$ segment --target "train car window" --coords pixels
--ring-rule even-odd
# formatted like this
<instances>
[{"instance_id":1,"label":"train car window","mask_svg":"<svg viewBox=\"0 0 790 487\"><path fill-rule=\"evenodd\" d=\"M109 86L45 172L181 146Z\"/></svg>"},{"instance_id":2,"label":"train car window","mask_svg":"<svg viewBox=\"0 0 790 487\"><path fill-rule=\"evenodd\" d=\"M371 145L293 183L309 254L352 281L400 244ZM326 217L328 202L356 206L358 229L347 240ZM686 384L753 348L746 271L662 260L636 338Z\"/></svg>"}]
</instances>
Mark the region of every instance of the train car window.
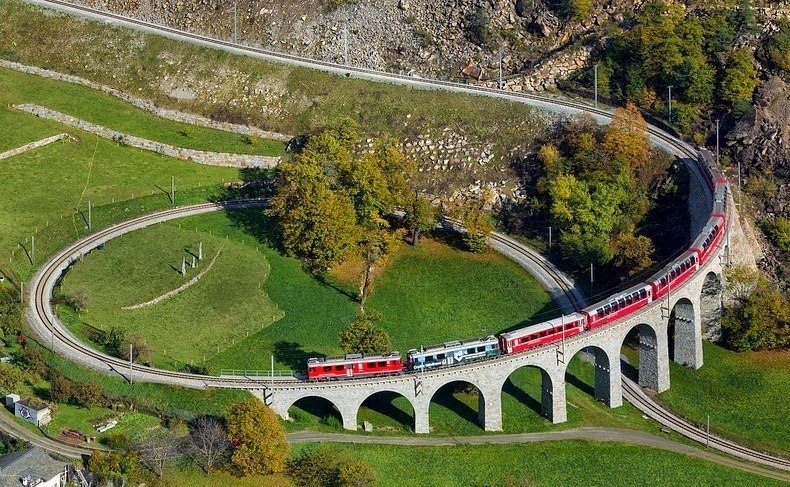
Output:
<instances>
[{"instance_id":1,"label":"train car window","mask_svg":"<svg viewBox=\"0 0 790 487\"><path fill-rule=\"evenodd\" d=\"M627 305L629 305L629 306L633 304L633 299L632 295L627 295L625 299Z\"/></svg>"},{"instance_id":2,"label":"train car window","mask_svg":"<svg viewBox=\"0 0 790 487\"><path fill-rule=\"evenodd\" d=\"M598 308L596 311L598 318L602 318L604 313L604 309L602 308Z\"/></svg>"},{"instance_id":3,"label":"train car window","mask_svg":"<svg viewBox=\"0 0 790 487\"><path fill-rule=\"evenodd\" d=\"M625 303L625 298L619 298L618 301L618 305L620 308L624 307Z\"/></svg>"},{"instance_id":4,"label":"train car window","mask_svg":"<svg viewBox=\"0 0 790 487\"><path fill-rule=\"evenodd\" d=\"M480 353L484 352L485 351L485 347L483 346L481 346L477 348L477 352Z\"/></svg>"},{"instance_id":5,"label":"train car window","mask_svg":"<svg viewBox=\"0 0 790 487\"><path fill-rule=\"evenodd\" d=\"M604 306L604 313L608 315L611 311L611 305L608 304Z\"/></svg>"},{"instance_id":6,"label":"train car window","mask_svg":"<svg viewBox=\"0 0 790 487\"><path fill-rule=\"evenodd\" d=\"M324 372L330 372L331 370L331 366L324 366L323 369Z\"/></svg>"},{"instance_id":7,"label":"train car window","mask_svg":"<svg viewBox=\"0 0 790 487\"><path fill-rule=\"evenodd\" d=\"M645 299L647 297L647 293L646 290L643 289L639 291L641 300L642 299Z\"/></svg>"},{"instance_id":8,"label":"train car window","mask_svg":"<svg viewBox=\"0 0 790 487\"><path fill-rule=\"evenodd\" d=\"M665 275L664 277L662 277L660 281L661 287L662 287L666 286L667 282L667 279Z\"/></svg>"}]
</instances>

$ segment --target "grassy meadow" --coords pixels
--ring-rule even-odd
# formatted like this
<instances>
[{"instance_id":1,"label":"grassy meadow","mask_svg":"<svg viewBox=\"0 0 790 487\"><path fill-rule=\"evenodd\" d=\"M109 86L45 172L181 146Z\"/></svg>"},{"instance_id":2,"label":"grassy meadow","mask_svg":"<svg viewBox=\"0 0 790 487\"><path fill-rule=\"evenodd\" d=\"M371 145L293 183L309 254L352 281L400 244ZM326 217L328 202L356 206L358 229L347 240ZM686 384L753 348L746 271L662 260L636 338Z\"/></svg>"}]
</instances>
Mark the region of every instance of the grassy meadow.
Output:
<instances>
[{"instance_id":1,"label":"grassy meadow","mask_svg":"<svg viewBox=\"0 0 790 487\"><path fill-rule=\"evenodd\" d=\"M790 381L790 354L786 351L736 353L707 342L703 342L705 365L696 371L670 362L671 388L658 396L669 408L699 425L705 425L710 414L711 432L748 446L781 455L786 458L790 455L790 404L788 400L788 385Z\"/></svg>"},{"instance_id":2,"label":"grassy meadow","mask_svg":"<svg viewBox=\"0 0 790 487\"><path fill-rule=\"evenodd\" d=\"M84 286L94 299L92 306L78 316L62 311L78 331L83 324L106 330L114 326L141 334L154 349L154 363L161 366L205 359L211 369L267 369L272 354L280 367L303 371L306 355L327 355L341 353L336 337L341 329L353 319L357 305L353 297L353 282L345 275L318 280L305 273L297 261L282 256L266 243L271 222L259 209L204 215L161 224L111 241L103 251L94 252L69 271L62 285L64 295ZM522 268L496 253L476 256L430 240L420 247L401 246L376 281L374 293L368 302L368 309L382 312L381 326L389 332L394 348L404 351L425 344L490 334L554 309L548 295ZM179 286L185 280L178 275L182 257L196 252L197 241L203 241L206 261L224 244L223 250L215 265L200 281L173 298L143 310L121 311L121 306L144 302Z\"/></svg>"},{"instance_id":3,"label":"grassy meadow","mask_svg":"<svg viewBox=\"0 0 790 487\"><path fill-rule=\"evenodd\" d=\"M334 456L365 461L377 472L379 485L386 486L392 485L420 487L426 485L441 487L471 486L490 487L507 485L550 486L649 486L664 487L668 485L707 486L737 485L764 486L783 485L780 481L772 480L677 453L640 446L582 441L565 441L509 445L423 447L405 446L335 444L330 446L310 445L298 445L299 448L330 448Z\"/></svg>"}]
</instances>

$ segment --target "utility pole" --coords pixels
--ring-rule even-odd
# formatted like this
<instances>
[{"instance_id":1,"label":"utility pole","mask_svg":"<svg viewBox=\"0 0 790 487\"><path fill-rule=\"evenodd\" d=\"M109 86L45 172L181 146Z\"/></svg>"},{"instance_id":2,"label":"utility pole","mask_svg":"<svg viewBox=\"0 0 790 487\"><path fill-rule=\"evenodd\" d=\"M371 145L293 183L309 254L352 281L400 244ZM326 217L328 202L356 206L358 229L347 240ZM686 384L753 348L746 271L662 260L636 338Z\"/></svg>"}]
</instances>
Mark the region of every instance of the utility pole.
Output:
<instances>
[{"instance_id":1,"label":"utility pole","mask_svg":"<svg viewBox=\"0 0 790 487\"><path fill-rule=\"evenodd\" d=\"M549 225L548 242L549 246L549 250L551 250L552 246L552 227L550 226Z\"/></svg>"},{"instance_id":2,"label":"utility pole","mask_svg":"<svg viewBox=\"0 0 790 487\"><path fill-rule=\"evenodd\" d=\"M706 439L706 447L709 447L710 427L710 415L707 415L707 420Z\"/></svg>"},{"instance_id":3,"label":"utility pole","mask_svg":"<svg viewBox=\"0 0 790 487\"><path fill-rule=\"evenodd\" d=\"M672 85L668 85L668 117L670 124L672 121L672 95L671 91L672 89Z\"/></svg>"},{"instance_id":4,"label":"utility pole","mask_svg":"<svg viewBox=\"0 0 790 487\"><path fill-rule=\"evenodd\" d=\"M132 377L133 371L133 344L129 343L129 379L130 385L133 385L133 375Z\"/></svg>"},{"instance_id":5,"label":"utility pole","mask_svg":"<svg viewBox=\"0 0 790 487\"><path fill-rule=\"evenodd\" d=\"M90 200L88 202L88 225L89 231L92 231L92 204Z\"/></svg>"},{"instance_id":6,"label":"utility pole","mask_svg":"<svg viewBox=\"0 0 790 487\"><path fill-rule=\"evenodd\" d=\"M344 23L343 31L344 47L344 65L348 65L348 22L347 19Z\"/></svg>"},{"instance_id":7,"label":"utility pole","mask_svg":"<svg viewBox=\"0 0 790 487\"><path fill-rule=\"evenodd\" d=\"M237 0L234 0L233 14L234 14L233 36L233 43L236 44L238 43L237 38Z\"/></svg>"},{"instance_id":8,"label":"utility pole","mask_svg":"<svg viewBox=\"0 0 790 487\"><path fill-rule=\"evenodd\" d=\"M35 264L35 235L32 235L31 238L31 259L33 263L34 266Z\"/></svg>"},{"instance_id":9,"label":"utility pole","mask_svg":"<svg viewBox=\"0 0 790 487\"><path fill-rule=\"evenodd\" d=\"M718 167L719 165L719 119L716 119L716 163Z\"/></svg>"},{"instance_id":10,"label":"utility pole","mask_svg":"<svg viewBox=\"0 0 790 487\"><path fill-rule=\"evenodd\" d=\"M271 384L273 388L274 382L274 358L272 354L271 359Z\"/></svg>"},{"instance_id":11,"label":"utility pole","mask_svg":"<svg viewBox=\"0 0 790 487\"><path fill-rule=\"evenodd\" d=\"M594 281L593 276L593 263L591 263L590 266L590 294L592 297L593 293L593 285Z\"/></svg>"},{"instance_id":12,"label":"utility pole","mask_svg":"<svg viewBox=\"0 0 790 487\"><path fill-rule=\"evenodd\" d=\"M171 203L174 207L175 203L175 189L174 176L171 176Z\"/></svg>"},{"instance_id":13,"label":"utility pole","mask_svg":"<svg viewBox=\"0 0 790 487\"><path fill-rule=\"evenodd\" d=\"M498 87L500 90L503 89L502 68L502 50L500 46L499 55L499 70Z\"/></svg>"},{"instance_id":14,"label":"utility pole","mask_svg":"<svg viewBox=\"0 0 790 487\"><path fill-rule=\"evenodd\" d=\"M594 98L595 108L598 108L598 66L597 62L594 66Z\"/></svg>"}]
</instances>

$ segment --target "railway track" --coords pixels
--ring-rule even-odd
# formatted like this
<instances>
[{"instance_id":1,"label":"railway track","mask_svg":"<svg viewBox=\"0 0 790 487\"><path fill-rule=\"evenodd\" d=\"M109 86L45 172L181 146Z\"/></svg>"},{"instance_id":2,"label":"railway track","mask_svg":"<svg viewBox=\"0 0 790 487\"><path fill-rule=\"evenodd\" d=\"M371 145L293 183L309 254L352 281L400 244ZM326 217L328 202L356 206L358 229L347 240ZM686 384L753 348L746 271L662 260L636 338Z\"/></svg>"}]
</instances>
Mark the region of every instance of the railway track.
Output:
<instances>
[{"instance_id":1,"label":"railway track","mask_svg":"<svg viewBox=\"0 0 790 487\"><path fill-rule=\"evenodd\" d=\"M707 431L694 425L688 421L673 414L656 403L636 384L628 378L623 378L623 396L638 409L664 426L702 444L731 455L775 468L781 470L790 471L790 461L785 459L751 449L714 435L708 435Z\"/></svg>"},{"instance_id":2,"label":"railway track","mask_svg":"<svg viewBox=\"0 0 790 487\"><path fill-rule=\"evenodd\" d=\"M122 375L126 369L130 378L190 387L227 387L248 388L261 382L250 379L211 377L140 367L100 353L84 345L60 325L49 302L57 278L75 259L74 255L83 255L100 243L123 233L161 221L231 207L232 203L224 205L209 204L186 208L169 210L114 226L84 239L58 254L37 274L31 290L31 326L44 344L51 335L52 350L56 351L55 343L68 348L78 356L71 358L92 368ZM551 111L570 114L585 113L600 121L607 122L614 116L611 112L583 103L525 93L516 93L440 80L433 80L348 66L221 40L59 0L26 0L31 3L106 22L122 24L132 28L204 46L276 62L326 71L341 75L383 82L396 83L422 89L439 89L524 103ZM642 391L627 383L623 394L649 415L686 436L699 441L699 430L680 418L673 416L648 399ZM728 453L784 470L788 470L787 461L747 449L726 440L712 438L710 445ZM655 127L648 125L648 133L654 143L680 158L695 159L696 151L687 144ZM584 304L584 297L565 280L560 278L554 282L558 293L565 293L569 309L580 309ZM514 241L495 233L492 237L493 244L514 252ZM541 268L544 264L530 255L523 257ZM281 379L271 378L272 386Z\"/></svg>"}]
</instances>

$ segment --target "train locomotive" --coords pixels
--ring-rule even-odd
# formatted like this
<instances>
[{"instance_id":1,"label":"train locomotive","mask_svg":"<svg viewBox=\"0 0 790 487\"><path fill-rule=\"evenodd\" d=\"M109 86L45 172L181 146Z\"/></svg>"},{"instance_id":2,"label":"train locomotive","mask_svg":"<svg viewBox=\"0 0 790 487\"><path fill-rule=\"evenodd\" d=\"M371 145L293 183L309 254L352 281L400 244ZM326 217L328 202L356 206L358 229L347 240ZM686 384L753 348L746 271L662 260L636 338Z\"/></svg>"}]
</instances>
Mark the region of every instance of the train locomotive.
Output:
<instances>
[{"instance_id":1,"label":"train locomotive","mask_svg":"<svg viewBox=\"0 0 790 487\"><path fill-rule=\"evenodd\" d=\"M541 346L551 345L578 334L596 329L634 313L654 301L662 299L693 276L708 260L719 245L726 230L728 187L726 179L709 151L701 148L696 163L713 196L712 210L706 225L688 249L677 259L643 282L607 298L580 311L537 324L502 333L497 336L450 342L409 350L404 361L398 351L387 355L371 355L351 354L339 357L319 358L309 358L307 365L307 380L344 379L416 372L466 364L499 356L523 352Z\"/></svg>"}]
</instances>

